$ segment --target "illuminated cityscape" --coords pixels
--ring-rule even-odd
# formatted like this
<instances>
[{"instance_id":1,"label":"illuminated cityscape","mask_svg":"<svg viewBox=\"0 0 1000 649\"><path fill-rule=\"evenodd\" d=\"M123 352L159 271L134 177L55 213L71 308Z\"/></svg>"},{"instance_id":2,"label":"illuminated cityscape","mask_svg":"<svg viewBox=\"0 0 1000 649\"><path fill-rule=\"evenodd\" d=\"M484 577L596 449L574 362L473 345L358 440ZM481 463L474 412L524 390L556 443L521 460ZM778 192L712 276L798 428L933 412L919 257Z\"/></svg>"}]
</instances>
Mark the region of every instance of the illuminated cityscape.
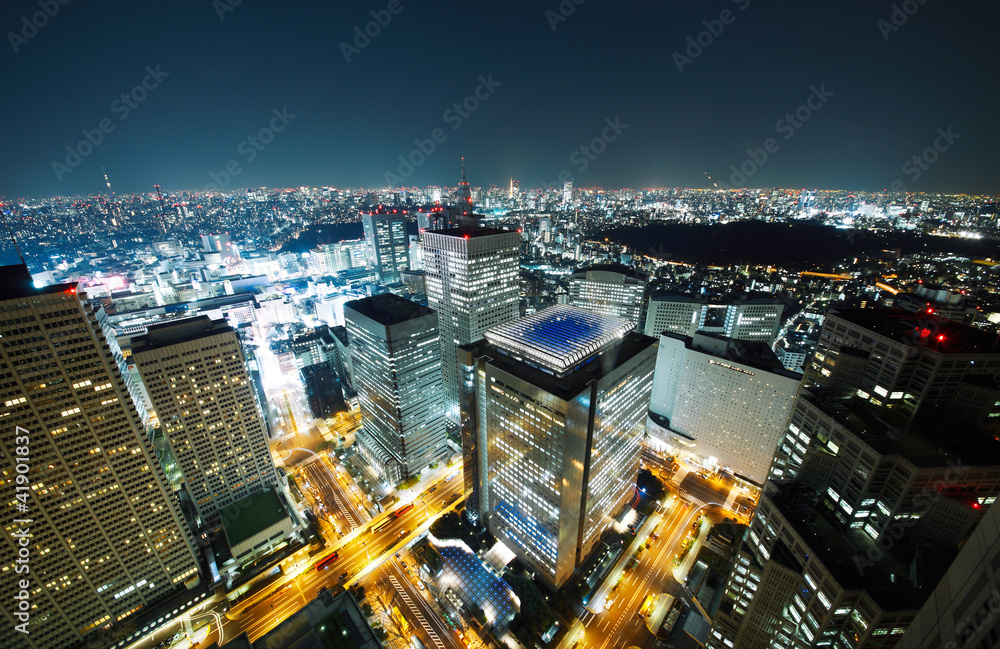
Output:
<instances>
[{"instance_id":1,"label":"illuminated cityscape","mask_svg":"<svg viewBox=\"0 0 1000 649\"><path fill-rule=\"evenodd\" d=\"M998 89L997 3L683 3L413 3L408 0L288 5L222 0L134 3L9 0L4 7L4 150L0 196L0 649L991 649L1000 643L1000 236Z\"/></svg>"}]
</instances>

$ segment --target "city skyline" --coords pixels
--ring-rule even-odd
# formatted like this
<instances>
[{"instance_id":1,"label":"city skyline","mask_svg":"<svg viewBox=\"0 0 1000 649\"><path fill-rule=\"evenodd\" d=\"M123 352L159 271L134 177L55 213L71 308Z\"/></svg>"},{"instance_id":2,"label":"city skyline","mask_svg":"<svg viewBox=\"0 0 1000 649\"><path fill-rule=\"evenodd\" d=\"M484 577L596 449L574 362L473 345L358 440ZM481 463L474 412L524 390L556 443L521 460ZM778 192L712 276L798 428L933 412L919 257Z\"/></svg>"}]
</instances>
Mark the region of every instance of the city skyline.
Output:
<instances>
[{"instance_id":1,"label":"city skyline","mask_svg":"<svg viewBox=\"0 0 1000 649\"><path fill-rule=\"evenodd\" d=\"M998 91L981 81L995 74L999 55L986 45L998 9L981 3L904 3L771 7L747 0L722 1L716 6L622 8L582 2L472 6L451 1L424 7L404 2L280 12L231 0L173 3L168 7L99 7L84 13L74 3L58 4L45 13L36 0L20 0L4 6L4 72L10 94L33 99L0 108L9 131L0 195L76 195L94 191L107 173L116 192L146 191L154 184L174 188L328 185L381 187L427 185L451 174L461 156L477 166L479 179L505 186L513 176L527 186L561 186L563 171L579 186L713 187L713 182L742 187L840 187L874 191L900 183L912 191L985 193L1000 191L990 165L1000 134L989 109ZM480 40L473 51L417 35L468 32L476 24ZM197 42L198 48L178 48L178 42ZM597 80L602 92L586 92ZM420 101L386 101L389 96Z\"/></svg>"},{"instance_id":2,"label":"city skyline","mask_svg":"<svg viewBox=\"0 0 1000 649\"><path fill-rule=\"evenodd\" d=\"M806 3L717 0L713 3L479 2L270 3L218 0L145 3L8 0L0 10L4 153L0 168L0 536L0 646L21 649L695 649L943 649L1000 647L1000 510L992 511L1000 494L1000 186L996 163L1000 5L969 0Z\"/></svg>"}]
</instances>

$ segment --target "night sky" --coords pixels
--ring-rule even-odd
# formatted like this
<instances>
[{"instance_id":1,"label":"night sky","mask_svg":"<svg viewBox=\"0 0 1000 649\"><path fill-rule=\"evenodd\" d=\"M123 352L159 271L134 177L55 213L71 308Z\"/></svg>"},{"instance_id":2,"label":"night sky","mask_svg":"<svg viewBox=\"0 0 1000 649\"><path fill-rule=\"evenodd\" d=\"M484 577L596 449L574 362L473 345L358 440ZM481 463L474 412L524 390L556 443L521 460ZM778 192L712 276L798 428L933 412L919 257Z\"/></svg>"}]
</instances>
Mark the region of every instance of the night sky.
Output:
<instances>
[{"instance_id":1,"label":"night sky","mask_svg":"<svg viewBox=\"0 0 1000 649\"><path fill-rule=\"evenodd\" d=\"M1000 5L982 0L910 0L894 5L889 1L747 0L639 3L602 1L478 2L387 0L356 2L267 2L263 0L173 0L160 2L60 0L3 0L2 9L3 151L0 196L98 193L106 170L116 191L201 189L215 180L224 187L323 185L385 187L389 171L395 186L454 185L464 154L470 181L479 187L519 178L523 187L558 185L564 169L578 187L709 187L706 176L738 186L880 190L900 179L910 191L1000 192L995 160L1000 140L997 37ZM767 161L743 180L732 174L769 138L775 138ZM389 24L367 26L378 34L345 55L342 42L354 47L356 30L373 21L372 10ZM416 149L415 138L435 149L410 171L398 162ZM918 178L907 162L936 143L940 148ZM780 120L809 101L816 107L796 128ZM52 17L36 15L40 28L24 27L42 4L59 8ZM79 145L87 129L96 141L102 121L107 131L96 146ZM603 151L591 161L579 149L595 140ZM463 102L475 108L463 116L452 107ZM685 52L698 34L705 47ZM267 145L248 142L263 129ZM132 91L133 108L120 99Z\"/></svg>"}]
</instances>

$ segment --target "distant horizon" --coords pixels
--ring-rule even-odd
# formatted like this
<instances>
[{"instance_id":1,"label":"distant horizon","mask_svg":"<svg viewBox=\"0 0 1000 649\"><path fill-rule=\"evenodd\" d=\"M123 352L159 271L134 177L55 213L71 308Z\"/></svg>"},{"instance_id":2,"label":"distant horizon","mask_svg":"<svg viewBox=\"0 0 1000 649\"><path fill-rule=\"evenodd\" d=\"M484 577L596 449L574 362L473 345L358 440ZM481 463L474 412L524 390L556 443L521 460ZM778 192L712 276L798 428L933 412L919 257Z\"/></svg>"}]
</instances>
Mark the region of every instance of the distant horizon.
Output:
<instances>
[{"instance_id":1,"label":"distant horizon","mask_svg":"<svg viewBox=\"0 0 1000 649\"><path fill-rule=\"evenodd\" d=\"M861 194L887 194L906 195L988 197L1000 199L1000 191L992 193L928 191L894 191L889 189L871 190L852 188L825 188L810 186L708 187L675 185L654 187L589 185L585 186L574 185L573 190L630 191L651 191L655 192L676 190L726 192L749 192L771 190L791 192L811 191L820 192L851 192ZM233 194L262 188L275 191L296 191L304 187L315 189L327 188L342 191L392 192L425 190L430 188L453 189L457 184L436 184L395 187L357 185L303 184L282 186L258 185L220 189L177 189L160 186L164 194L186 193L199 195L214 194ZM14 196L0 195L0 201L9 202L22 199L83 198L107 197L107 190L76 194L29 194ZM111 190L117 197L147 195L156 195L151 185L149 190L129 191ZM521 193L539 190L562 191L562 187L521 185ZM505 191L505 186L497 183L479 184L470 180L470 186L476 190L487 190L492 186ZM448 203L444 195L440 202ZM509 187L510 178L506 181Z\"/></svg>"}]
</instances>

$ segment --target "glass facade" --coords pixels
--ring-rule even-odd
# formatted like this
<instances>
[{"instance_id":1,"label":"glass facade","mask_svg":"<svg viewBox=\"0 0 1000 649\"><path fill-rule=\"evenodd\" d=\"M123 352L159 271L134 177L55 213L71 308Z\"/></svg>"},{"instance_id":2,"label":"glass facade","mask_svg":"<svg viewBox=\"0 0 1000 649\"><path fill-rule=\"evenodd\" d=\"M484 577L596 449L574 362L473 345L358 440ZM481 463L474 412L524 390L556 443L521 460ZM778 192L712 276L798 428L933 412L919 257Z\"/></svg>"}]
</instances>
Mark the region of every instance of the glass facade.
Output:
<instances>
[{"instance_id":1,"label":"glass facade","mask_svg":"<svg viewBox=\"0 0 1000 649\"><path fill-rule=\"evenodd\" d=\"M387 482L394 483L418 472L447 451L441 394L441 364L437 313L393 294L383 294L345 304L345 318L354 368L354 385L357 390L363 425L358 437L361 454Z\"/></svg>"},{"instance_id":2,"label":"glass facade","mask_svg":"<svg viewBox=\"0 0 1000 649\"><path fill-rule=\"evenodd\" d=\"M362 213L362 220L369 261L376 273L378 280L386 284L401 283L401 272L409 269L409 256L405 217L404 213L384 212L373 212L371 213Z\"/></svg>"},{"instance_id":3,"label":"glass facade","mask_svg":"<svg viewBox=\"0 0 1000 649\"><path fill-rule=\"evenodd\" d=\"M634 333L621 334L618 328L624 321L561 305L487 332L486 340L463 347L460 366L464 369L463 430L467 465L477 472L467 477L472 497L467 508L487 517L490 530L501 539L552 588L561 587L588 556L612 521L611 517L631 498L638 469L639 447L650 396L657 341ZM560 328L568 323L582 323L578 337ZM553 358L552 363L540 364L540 358ZM556 373L567 366L571 371Z\"/></svg>"},{"instance_id":4,"label":"glass facade","mask_svg":"<svg viewBox=\"0 0 1000 649\"><path fill-rule=\"evenodd\" d=\"M478 341L489 328L517 319L519 312L519 261L520 233L484 228L455 228L441 231L427 231L423 233L425 279L429 306L438 312L441 335L441 350L445 413L449 420L457 422L459 418L459 369L456 361L458 346Z\"/></svg>"}]
</instances>

